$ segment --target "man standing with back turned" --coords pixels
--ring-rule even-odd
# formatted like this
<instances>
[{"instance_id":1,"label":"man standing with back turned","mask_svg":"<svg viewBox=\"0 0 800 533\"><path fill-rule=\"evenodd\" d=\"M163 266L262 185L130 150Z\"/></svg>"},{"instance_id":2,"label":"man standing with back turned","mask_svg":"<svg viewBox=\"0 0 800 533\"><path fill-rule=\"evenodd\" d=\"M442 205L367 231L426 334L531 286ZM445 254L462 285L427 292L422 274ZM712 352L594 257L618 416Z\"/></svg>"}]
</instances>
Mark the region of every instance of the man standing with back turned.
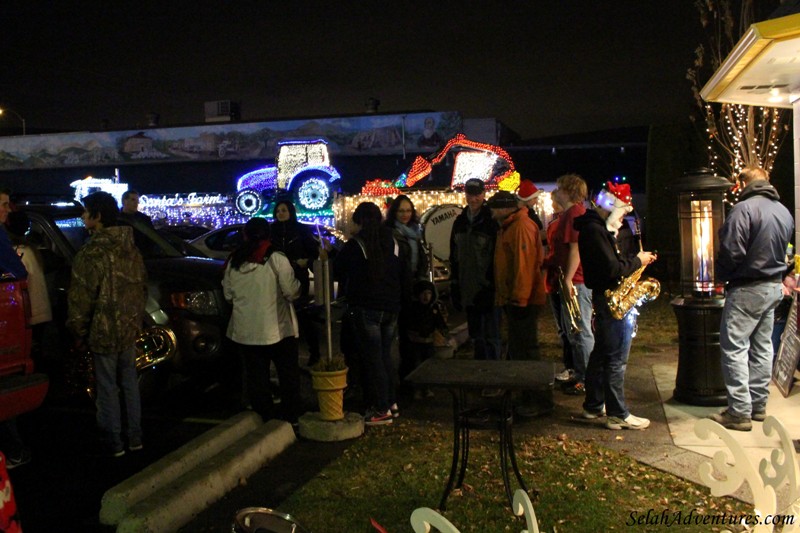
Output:
<instances>
[{"instance_id":1,"label":"man standing with back turned","mask_svg":"<svg viewBox=\"0 0 800 533\"><path fill-rule=\"evenodd\" d=\"M780 202L779 194L769 183L769 175L762 168L746 167L738 177L743 187L739 201L730 212L720 231L720 247L716 273L719 279L726 282L726 297L720 324L720 346L722 371L727 391L727 410L709 417L726 428L741 431L751 431L752 420L763 421L766 416L766 406L769 394L768 387L772 372L773 352L771 339L774 311L782 297L782 278L787 268L785 261L785 250L792 236L794 225L792 215Z\"/></svg>"},{"instance_id":2,"label":"man standing with back turned","mask_svg":"<svg viewBox=\"0 0 800 533\"><path fill-rule=\"evenodd\" d=\"M122 421L119 392L121 388L127 416L128 450L137 451L142 449L141 408L135 361L135 341L141 329L146 300L146 273L142 257L134 245L132 227L116 225L118 209L115 199L109 193L97 192L83 198L85 210L82 219L91 236L87 243L79 250L73 262L71 282L68 294L68 309L67 326L74 335L76 350L91 350L95 369L97 421L105 454L117 458L125 454L122 438Z\"/></svg>"}]
</instances>

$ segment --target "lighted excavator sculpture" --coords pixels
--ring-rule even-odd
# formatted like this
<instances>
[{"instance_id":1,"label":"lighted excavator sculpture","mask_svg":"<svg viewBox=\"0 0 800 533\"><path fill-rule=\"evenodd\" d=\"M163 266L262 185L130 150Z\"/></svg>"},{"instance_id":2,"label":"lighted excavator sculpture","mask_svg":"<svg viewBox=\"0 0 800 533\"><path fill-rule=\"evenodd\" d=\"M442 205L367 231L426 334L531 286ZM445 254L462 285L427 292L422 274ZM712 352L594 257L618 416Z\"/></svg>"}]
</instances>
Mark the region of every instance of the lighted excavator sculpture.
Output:
<instances>
[{"instance_id":1,"label":"lighted excavator sculpture","mask_svg":"<svg viewBox=\"0 0 800 533\"><path fill-rule=\"evenodd\" d=\"M509 154L501 147L469 140L462 134L457 134L438 151L427 156L417 156L407 171L393 182L385 180L369 180L362 189L362 194L383 195L400 193L401 189L413 186L430 175L434 166L442 162L451 150L456 152L450 188L454 190L461 190L468 179L477 178L485 182L487 188L514 191L518 187L520 177Z\"/></svg>"}]
</instances>

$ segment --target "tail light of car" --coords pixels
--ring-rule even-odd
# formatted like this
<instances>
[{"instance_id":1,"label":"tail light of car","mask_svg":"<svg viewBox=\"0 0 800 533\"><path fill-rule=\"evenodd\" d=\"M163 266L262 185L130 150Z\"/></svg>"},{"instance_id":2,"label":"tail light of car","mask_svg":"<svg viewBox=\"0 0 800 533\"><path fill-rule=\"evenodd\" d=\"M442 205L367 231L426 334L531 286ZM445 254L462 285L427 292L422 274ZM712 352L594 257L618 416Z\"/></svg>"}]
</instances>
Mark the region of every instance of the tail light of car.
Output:
<instances>
[{"instance_id":1,"label":"tail light of car","mask_svg":"<svg viewBox=\"0 0 800 533\"><path fill-rule=\"evenodd\" d=\"M209 290L207 291L176 292L171 294L171 304L173 308L185 310L200 315L216 315L220 314L220 308L214 291Z\"/></svg>"}]
</instances>

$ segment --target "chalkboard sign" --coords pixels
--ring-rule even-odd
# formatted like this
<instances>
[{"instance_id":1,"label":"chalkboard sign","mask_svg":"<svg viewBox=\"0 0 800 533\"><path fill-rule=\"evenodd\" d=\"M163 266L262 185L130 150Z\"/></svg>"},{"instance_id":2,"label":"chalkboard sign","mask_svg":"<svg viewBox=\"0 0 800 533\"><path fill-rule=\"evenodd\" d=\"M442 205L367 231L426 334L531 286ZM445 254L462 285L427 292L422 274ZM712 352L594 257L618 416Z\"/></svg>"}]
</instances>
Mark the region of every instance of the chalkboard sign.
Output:
<instances>
[{"instance_id":1,"label":"chalkboard sign","mask_svg":"<svg viewBox=\"0 0 800 533\"><path fill-rule=\"evenodd\" d=\"M789 396L794 380L794 375L800 361L800 337L798 337L797 324L797 312L798 299L797 292L794 292L791 306L784 331L781 337L781 341L776 361L774 361L772 379L785 398Z\"/></svg>"}]
</instances>

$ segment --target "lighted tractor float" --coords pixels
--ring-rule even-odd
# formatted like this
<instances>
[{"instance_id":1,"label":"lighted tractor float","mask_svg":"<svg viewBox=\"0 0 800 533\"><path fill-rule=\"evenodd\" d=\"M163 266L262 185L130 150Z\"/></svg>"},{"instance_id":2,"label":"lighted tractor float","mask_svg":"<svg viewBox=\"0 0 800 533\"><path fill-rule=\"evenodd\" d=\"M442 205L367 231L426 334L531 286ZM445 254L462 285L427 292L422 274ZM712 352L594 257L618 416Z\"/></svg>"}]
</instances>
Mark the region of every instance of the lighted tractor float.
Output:
<instances>
[{"instance_id":1,"label":"lighted tractor float","mask_svg":"<svg viewBox=\"0 0 800 533\"><path fill-rule=\"evenodd\" d=\"M450 235L455 218L461 213L464 203L463 189L467 180L477 178L484 182L488 198L497 190L515 191L519 185L520 177L509 154L501 147L469 140L462 134L458 134L447 142L442 148L427 156L417 156L408 169L395 180L378 179L367 181L358 196L339 196L334 206L336 213L336 229L347 234L350 214L360 202L367 201L374 203L385 211L394 197L403 193L410 198L420 216L424 244L428 247L432 269L431 277L440 289L439 283L449 279ZM433 167L443 162L450 152L455 154L449 189L416 188L432 173Z\"/></svg>"},{"instance_id":2,"label":"lighted tractor float","mask_svg":"<svg viewBox=\"0 0 800 533\"><path fill-rule=\"evenodd\" d=\"M327 141L321 139L313 140L285 140L278 143L278 153L275 166L268 166L246 174L240 177L237 183L236 209L243 215L252 216L261 215L271 217L273 207L278 200L291 199L296 207L300 218L319 218L333 217L332 207L334 192L338 190L339 173L330 163Z\"/></svg>"}]
</instances>

